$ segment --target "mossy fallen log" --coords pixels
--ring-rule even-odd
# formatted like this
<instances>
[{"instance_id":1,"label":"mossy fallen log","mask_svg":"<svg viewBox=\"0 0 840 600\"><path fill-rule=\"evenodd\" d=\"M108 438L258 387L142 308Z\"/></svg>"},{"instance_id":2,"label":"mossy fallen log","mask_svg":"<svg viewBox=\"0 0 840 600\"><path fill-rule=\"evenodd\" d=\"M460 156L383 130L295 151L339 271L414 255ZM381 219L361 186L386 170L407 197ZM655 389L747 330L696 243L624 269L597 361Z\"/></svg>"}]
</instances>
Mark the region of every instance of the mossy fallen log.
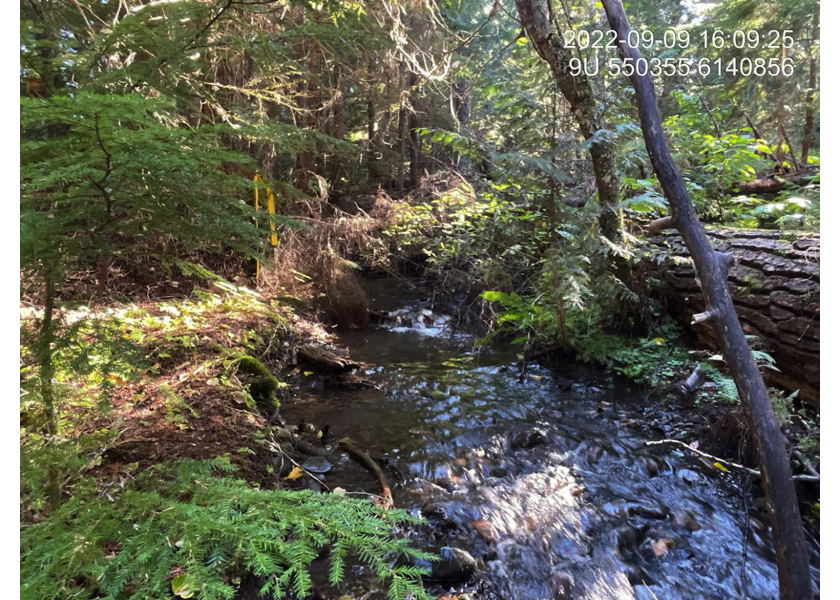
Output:
<instances>
[{"instance_id":1,"label":"mossy fallen log","mask_svg":"<svg viewBox=\"0 0 840 600\"><path fill-rule=\"evenodd\" d=\"M719 252L732 252L735 263L729 271L728 283L737 312L746 333L759 337L763 346L775 360L778 371L766 370L765 377L770 385L788 390L799 390L801 398L815 408L819 409L820 299L820 233L796 233L775 231L711 228L706 231ZM673 313L686 323L691 323L693 316L706 310L704 302L686 246L676 232L667 232L654 236L651 241L671 259L657 265L647 264L653 275L663 282L662 290ZM709 323L700 323L692 326L703 346L716 347Z\"/></svg>"}]
</instances>

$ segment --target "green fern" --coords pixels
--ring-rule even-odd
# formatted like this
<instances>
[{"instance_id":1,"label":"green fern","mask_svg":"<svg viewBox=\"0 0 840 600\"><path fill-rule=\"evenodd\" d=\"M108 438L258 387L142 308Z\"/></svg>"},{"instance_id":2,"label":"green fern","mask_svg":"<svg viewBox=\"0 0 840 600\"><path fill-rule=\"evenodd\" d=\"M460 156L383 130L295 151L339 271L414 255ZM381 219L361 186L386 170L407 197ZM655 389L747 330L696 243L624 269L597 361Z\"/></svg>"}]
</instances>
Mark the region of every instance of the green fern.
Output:
<instances>
[{"instance_id":1,"label":"green fern","mask_svg":"<svg viewBox=\"0 0 840 600\"><path fill-rule=\"evenodd\" d=\"M190 593L201 599L232 598L237 591L233 580L248 571L264 581L263 591L273 598L304 597L313 589L308 569L324 547L331 547L330 581L334 586L343 579L345 559L352 554L370 566L375 575L389 581L390 598L427 598L420 582L423 569L393 565L400 556L429 560L431 556L411 547L408 540L393 537L394 528L415 521L405 511L383 511L365 500L307 491L264 491L232 476L234 467L224 459L203 462L188 460L155 467L137 476L116 497L102 496L90 481L45 520L21 531L21 598L44 600L58 597L133 599L170 597L177 588L183 598Z\"/></svg>"}]
</instances>

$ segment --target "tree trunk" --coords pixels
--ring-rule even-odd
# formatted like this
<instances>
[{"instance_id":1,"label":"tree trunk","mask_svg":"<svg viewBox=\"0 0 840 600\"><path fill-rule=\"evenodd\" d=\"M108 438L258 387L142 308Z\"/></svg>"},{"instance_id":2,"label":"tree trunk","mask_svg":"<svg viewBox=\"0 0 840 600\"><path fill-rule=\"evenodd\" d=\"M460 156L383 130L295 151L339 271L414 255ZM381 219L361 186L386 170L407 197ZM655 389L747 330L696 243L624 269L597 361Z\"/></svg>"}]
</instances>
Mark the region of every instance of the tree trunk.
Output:
<instances>
[{"instance_id":1,"label":"tree trunk","mask_svg":"<svg viewBox=\"0 0 840 600\"><path fill-rule=\"evenodd\" d=\"M41 324L38 346L38 354L41 398L47 418L47 431L49 435L56 435L58 431L58 417L55 403L53 383L54 371L52 344L54 340L53 314L55 306L55 286L52 268L49 268L44 276L44 314Z\"/></svg>"},{"instance_id":2,"label":"tree trunk","mask_svg":"<svg viewBox=\"0 0 840 600\"><path fill-rule=\"evenodd\" d=\"M758 448L765 493L770 505L779 577L780 599L785 600L807 600L813 597L808 557L790 464L786 451L784 437L772 408L767 390L740 323L727 284L727 272L733 256L715 251L698 218L679 172L668 149L657 104L654 86L649 75L639 76L640 53L628 43L629 26L621 0L602 0L609 24L616 33L620 58L632 61L634 73L630 78L635 91L645 143L652 165L670 206L674 222L690 253L699 277L706 311L694 319L701 321L710 321L753 427Z\"/></svg>"},{"instance_id":3,"label":"tree trunk","mask_svg":"<svg viewBox=\"0 0 840 600\"><path fill-rule=\"evenodd\" d=\"M812 34L812 40L809 45L810 60L809 63L809 79L808 90L805 100L806 111L801 154L801 162L803 166L807 166L813 136L814 124L814 99L816 91L818 67L818 50L814 48L814 44L819 38L819 12L815 12L813 19Z\"/></svg>"},{"instance_id":4,"label":"tree trunk","mask_svg":"<svg viewBox=\"0 0 840 600\"><path fill-rule=\"evenodd\" d=\"M615 209L619 194L619 183L616 174L613 149L608 143L591 139L602 129L602 122L589 81L585 75L573 76L568 67L573 56L571 49L565 48L552 21L550 7L541 0L515 0L522 25L530 38L540 57L548 63L562 93L569 103L582 135L590 143L589 148L600 201L603 207L600 224L605 236L614 241L618 238L620 221Z\"/></svg>"},{"instance_id":5,"label":"tree trunk","mask_svg":"<svg viewBox=\"0 0 840 600\"><path fill-rule=\"evenodd\" d=\"M799 389L799 397L819 411L820 359L820 234L798 234L792 241L788 232L773 231L726 229L706 229L719 251L732 252L736 263L729 272L728 283L737 314L746 332L760 338L762 347L774 357L778 371L766 370L763 376L770 385L792 391ZM685 262L691 255L679 234L670 233L654 237L650 241L672 256L676 264L644 265L645 276L654 275L664 282L663 290L669 307L686 323L690 323L692 316L705 310L704 299L693 268ZM717 348L713 328L706 322L695 326L699 340L705 346Z\"/></svg>"},{"instance_id":6,"label":"tree trunk","mask_svg":"<svg viewBox=\"0 0 840 600\"><path fill-rule=\"evenodd\" d=\"M367 119L368 137L367 154L368 176L369 183L374 184L378 182L379 178L379 171L377 161L377 129L375 104L373 97L373 91L371 90L368 95L367 104Z\"/></svg>"},{"instance_id":7,"label":"tree trunk","mask_svg":"<svg viewBox=\"0 0 840 600\"><path fill-rule=\"evenodd\" d=\"M317 43L313 40L309 45L309 54L306 95L304 103L306 108L307 120L307 129L312 132L316 132L317 124L318 87L316 78L319 64ZM300 168L296 184L296 188L303 191L307 190L312 168L313 160L315 153L314 149L304 151L300 159ZM317 22L317 12L315 21Z\"/></svg>"},{"instance_id":8,"label":"tree trunk","mask_svg":"<svg viewBox=\"0 0 840 600\"><path fill-rule=\"evenodd\" d=\"M782 76L780 86L779 99L777 111L777 140L776 159L778 164L783 167L785 157L784 146L785 140L784 125L786 117L785 101L786 93L786 84L787 78ZM783 64L787 56L787 51L784 45L781 49L781 63ZM793 150L789 145L788 150L792 159L794 155Z\"/></svg>"},{"instance_id":9,"label":"tree trunk","mask_svg":"<svg viewBox=\"0 0 840 600\"><path fill-rule=\"evenodd\" d=\"M400 190L406 189L406 171L405 166L408 144L408 96L411 92L410 82L406 81L405 68L405 63L401 62L399 66L400 90L398 120L399 158L398 167L398 181Z\"/></svg>"},{"instance_id":10,"label":"tree trunk","mask_svg":"<svg viewBox=\"0 0 840 600\"><path fill-rule=\"evenodd\" d=\"M409 187L414 188L419 186L421 174L421 152L419 135L416 129L419 127L418 108L414 98L415 88L418 78L415 73L410 72L409 77L409 100L410 106L407 125L408 129L410 161L409 168Z\"/></svg>"},{"instance_id":11,"label":"tree trunk","mask_svg":"<svg viewBox=\"0 0 840 600\"><path fill-rule=\"evenodd\" d=\"M53 320L56 293L54 268L50 266L45 270L44 281L44 315L41 323L40 334L38 342L38 357L41 399L47 419L46 427L48 435L52 437L59 434L59 417L55 399L53 380L55 373L55 367L53 359L53 344L55 337L55 331ZM46 489L49 505L52 510L58 509L61 502L61 493L59 465L50 465L47 472L47 482Z\"/></svg>"},{"instance_id":12,"label":"tree trunk","mask_svg":"<svg viewBox=\"0 0 840 600\"><path fill-rule=\"evenodd\" d=\"M333 123L332 124L332 136L338 140L343 140L346 132L345 117L345 107L343 91L342 68L340 64L336 64L334 68L334 81L335 95L332 110ZM340 185L340 181L342 169L342 162L339 151L335 150L331 160L330 175L330 185L334 193L339 190Z\"/></svg>"}]
</instances>

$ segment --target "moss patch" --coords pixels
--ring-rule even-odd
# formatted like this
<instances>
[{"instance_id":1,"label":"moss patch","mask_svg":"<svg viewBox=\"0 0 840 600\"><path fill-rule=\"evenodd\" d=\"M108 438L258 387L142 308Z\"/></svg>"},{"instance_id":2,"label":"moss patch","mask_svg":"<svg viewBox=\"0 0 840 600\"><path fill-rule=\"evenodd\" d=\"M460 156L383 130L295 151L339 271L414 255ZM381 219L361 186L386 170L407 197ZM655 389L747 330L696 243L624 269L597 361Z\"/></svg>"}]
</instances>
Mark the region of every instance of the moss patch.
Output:
<instances>
[{"instance_id":1,"label":"moss patch","mask_svg":"<svg viewBox=\"0 0 840 600\"><path fill-rule=\"evenodd\" d=\"M270 413L279 408L279 402L276 396L276 392L280 385L278 380L262 362L250 355L242 355L238 358L237 373L245 377L251 395L260 410Z\"/></svg>"}]
</instances>

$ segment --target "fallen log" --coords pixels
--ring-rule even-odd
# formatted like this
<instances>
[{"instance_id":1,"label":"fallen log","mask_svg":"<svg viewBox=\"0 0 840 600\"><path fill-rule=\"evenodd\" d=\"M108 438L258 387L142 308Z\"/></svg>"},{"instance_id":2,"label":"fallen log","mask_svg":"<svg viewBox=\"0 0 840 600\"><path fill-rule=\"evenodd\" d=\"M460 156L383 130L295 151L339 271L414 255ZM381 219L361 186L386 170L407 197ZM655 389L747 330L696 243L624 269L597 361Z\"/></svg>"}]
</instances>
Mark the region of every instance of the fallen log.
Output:
<instances>
[{"instance_id":1,"label":"fallen log","mask_svg":"<svg viewBox=\"0 0 840 600\"><path fill-rule=\"evenodd\" d=\"M789 187L799 186L803 186L808 184L815 173L813 170L808 170L804 169L801 171L784 176L778 175L770 177L762 177L749 181L737 183L730 190L732 194L748 195L753 194L775 194Z\"/></svg>"},{"instance_id":2,"label":"fallen log","mask_svg":"<svg viewBox=\"0 0 840 600\"><path fill-rule=\"evenodd\" d=\"M391 491L387 480L382 470L376 462L372 460L368 454L358 449L346 440L339 441L339 446L359 463L374 474L378 478L380 486L382 490L381 497L381 501L377 503L383 508L389 509L393 507L393 500Z\"/></svg>"},{"instance_id":3,"label":"fallen log","mask_svg":"<svg viewBox=\"0 0 840 600\"><path fill-rule=\"evenodd\" d=\"M791 391L799 390L800 397L813 407L819 410L820 358L820 234L756 230L709 228L707 232L717 251L733 253L734 265L729 271L728 282L737 313L746 332L761 338L760 345L772 355L779 371L765 370L765 380L772 386ZM663 233L649 240L670 259L656 265L646 264L662 283L661 289L670 310L686 323L705 310L705 303L686 247L678 233ZM717 348L711 324L703 321L692 326L702 346Z\"/></svg>"},{"instance_id":4,"label":"fallen log","mask_svg":"<svg viewBox=\"0 0 840 600\"><path fill-rule=\"evenodd\" d=\"M359 368L359 364L341 356L319 345L304 345L297 349L297 356L298 362L308 365L319 371L329 373L344 373Z\"/></svg>"}]
</instances>

